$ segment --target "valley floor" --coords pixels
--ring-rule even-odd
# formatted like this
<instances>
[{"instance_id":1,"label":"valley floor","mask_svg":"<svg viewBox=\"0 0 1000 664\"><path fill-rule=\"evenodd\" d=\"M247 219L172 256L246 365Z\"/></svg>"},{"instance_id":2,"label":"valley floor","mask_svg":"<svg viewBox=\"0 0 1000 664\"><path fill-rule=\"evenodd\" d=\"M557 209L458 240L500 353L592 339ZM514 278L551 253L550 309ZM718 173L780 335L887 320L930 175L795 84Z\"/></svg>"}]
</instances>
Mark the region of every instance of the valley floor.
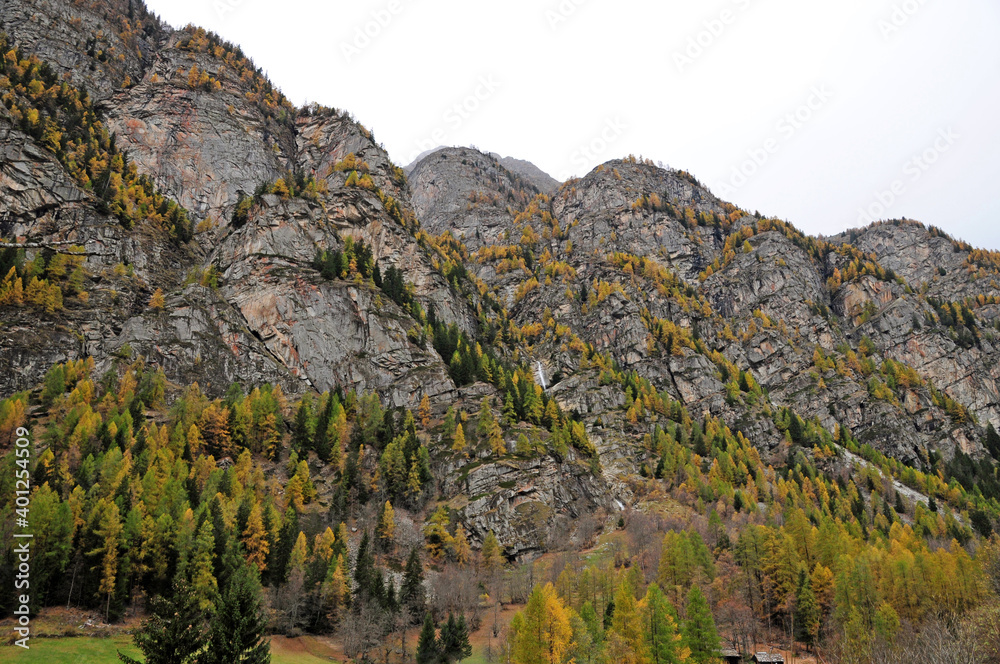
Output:
<instances>
[{"instance_id":1,"label":"valley floor","mask_svg":"<svg viewBox=\"0 0 1000 664\"><path fill-rule=\"evenodd\" d=\"M110 637L99 637L87 636L32 639L29 651L9 645L0 646L0 662L15 662L19 664L117 664L117 651L136 657L140 654L131 644L131 637L124 635ZM308 636L295 639L275 636L272 640L272 664L318 664L322 662L341 661L345 659L337 649L320 639Z\"/></svg>"}]
</instances>

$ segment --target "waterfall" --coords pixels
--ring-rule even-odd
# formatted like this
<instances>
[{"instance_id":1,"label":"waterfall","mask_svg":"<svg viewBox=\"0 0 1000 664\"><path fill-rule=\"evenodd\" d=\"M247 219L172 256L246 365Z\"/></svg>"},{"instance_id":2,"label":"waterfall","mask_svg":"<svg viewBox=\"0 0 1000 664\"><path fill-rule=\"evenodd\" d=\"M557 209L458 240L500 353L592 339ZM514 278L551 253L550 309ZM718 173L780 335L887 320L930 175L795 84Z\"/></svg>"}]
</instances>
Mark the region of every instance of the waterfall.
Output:
<instances>
[{"instance_id":1,"label":"waterfall","mask_svg":"<svg viewBox=\"0 0 1000 664\"><path fill-rule=\"evenodd\" d=\"M537 363L537 376L541 385L543 389L547 391L547 383L545 378L544 371L542 365L539 360Z\"/></svg>"}]
</instances>

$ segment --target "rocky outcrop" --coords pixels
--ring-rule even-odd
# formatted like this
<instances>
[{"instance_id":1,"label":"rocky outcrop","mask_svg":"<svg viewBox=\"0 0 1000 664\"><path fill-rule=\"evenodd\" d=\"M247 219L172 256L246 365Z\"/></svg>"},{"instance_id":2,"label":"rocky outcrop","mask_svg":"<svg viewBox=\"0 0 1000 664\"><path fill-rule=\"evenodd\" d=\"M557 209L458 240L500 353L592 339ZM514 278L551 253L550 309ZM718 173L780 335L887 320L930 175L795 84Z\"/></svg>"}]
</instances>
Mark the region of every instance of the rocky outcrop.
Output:
<instances>
[{"instance_id":1,"label":"rocky outcrop","mask_svg":"<svg viewBox=\"0 0 1000 664\"><path fill-rule=\"evenodd\" d=\"M47 62L61 75L66 74L75 86L86 88L94 100L104 100L122 88L140 81L151 64L160 41L169 30L138 0L96 0L92 2L68 2L48 0L1 0L0 5L0 31L5 31L13 42Z\"/></svg>"},{"instance_id":2,"label":"rocky outcrop","mask_svg":"<svg viewBox=\"0 0 1000 664\"><path fill-rule=\"evenodd\" d=\"M552 194L557 190L560 184L557 180L529 161L508 157L500 158L499 155L491 154L500 161L498 162L512 173L520 176L533 184L541 193Z\"/></svg>"},{"instance_id":3,"label":"rocky outcrop","mask_svg":"<svg viewBox=\"0 0 1000 664\"><path fill-rule=\"evenodd\" d=\"M469 148L445 148L432 153L421 160L414 166L408 177L412 190L412 203L421 223L434 234L450 232L471 250L490 244L505 244L504 234L511 230L516 211L525 205L538 191L532 184L511 173L494 158Z\"/></svg>"}]
</instances>

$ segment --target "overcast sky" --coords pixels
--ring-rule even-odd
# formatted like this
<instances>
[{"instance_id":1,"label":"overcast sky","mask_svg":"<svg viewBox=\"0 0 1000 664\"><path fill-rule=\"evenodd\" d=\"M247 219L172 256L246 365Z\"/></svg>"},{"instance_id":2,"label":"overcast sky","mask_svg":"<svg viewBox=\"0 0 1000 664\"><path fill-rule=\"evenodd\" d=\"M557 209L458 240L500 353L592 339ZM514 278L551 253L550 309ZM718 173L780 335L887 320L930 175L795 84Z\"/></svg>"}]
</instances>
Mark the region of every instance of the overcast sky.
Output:
<instances>
[{"instance_id":1,"label":"overcast sky","mask_svg":"<svg viewBox=\"0 0 1000 664\"><path fill-rule=\"evenodd\" d=\"M690 171L719 195L743 208L785 218L808 232L830 234L880 218L908 217L938 226L977 245L1000 249L1000 128L1000 5L993 0L566 0L510 0L486 3L464 0L146 0L171 25L199 24L238 44L296 104L312 101L347 110L374 132L396 162L406 166L421 150L439 145L468 145L529 160L559 179L584 174L603 161L632 153Z\"/></svg>"}]
</instances>

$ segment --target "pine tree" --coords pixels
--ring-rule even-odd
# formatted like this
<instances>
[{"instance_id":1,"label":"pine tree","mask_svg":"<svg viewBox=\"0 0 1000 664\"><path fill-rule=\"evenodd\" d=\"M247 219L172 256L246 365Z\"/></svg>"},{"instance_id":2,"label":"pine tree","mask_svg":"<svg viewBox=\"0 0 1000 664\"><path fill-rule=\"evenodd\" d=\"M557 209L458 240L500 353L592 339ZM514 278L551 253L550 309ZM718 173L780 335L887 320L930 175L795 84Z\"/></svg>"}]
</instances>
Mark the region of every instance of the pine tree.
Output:
<instances>
[{"instance_id":1,"label":"pine tree","mask_svg":"<svg viewBox=\"0 0 1000 664\"><path fill-rule=\"evenodd\" d=\"M230 664L234 663L255 664L269 664L271 659L266 620L262 604L260 583L255 569L248 565L241 565L233 575L226 590L216 608L211 625L206 651L198 664Z\"/></svg>"},{"instance_id":2,"label":"pine tree","mask_svg":"<svg viewBox=\"0 0 1000 664\"><path fill-rule=\"evenodd\" d=\"M685 646L690 649L690 660L696 664L717 664L719 656L720 641L709 605L698 586L694 584L688 594L687 601L687 617L683 630Z\"/></svg>"},{"instance_id":3,"label":"pine tree","mask_svg":"<svg viewBox=\"0 0 1000 664\"><path fill-rule=\"evenodd\" d=\"M430 614L426 612L422 629L419 638L415 656L416 664L437 664L439 656L439 646L434 623Z\"/></svg>"},{"instance_id":4,"label":"pine tree","mask_svg":"<svg viewBox=\"0 0 1000 664\"><path fill-rule=\"evenodd\" d=\"M1000 438L992 423L988 423L985 444L985 446L992 456L998 461L1000 461Z\"/></svg>"},{"instance_id":5,"label":"pine tree","mask_svg":"<svg viewBox=\"0 0 1000 664\"><path fill-rule=\"evenodd\" d=\"M268 578L270 585L276 586L285 582L288 574L288 564L292 550L300 532L298 522L298 513L290 505L286 511L284 521L281 527L275 546L271 547L269 559L267 563Z\"/></svg>"},{"instance_id":6,"label":"pine tree","mask_svg":"<svg viewBox=\"0 0 1000 664\"><path fill-rule=\"evenodd\" d=\"M363 535L356 555L354 575L355 587L359 593L365 594L378 601L385 599L382 595L384 588L381 574L376 568L369 534L367 530Z\"/></svg>"},{"instance_id":7,"label":"pine tree","mask_svg":"<svg viewBox=\"0 0 1000 664\"><path fill-rule=\"evenodd\" d=\"M184 581L177 581L173 588L172 596L169 600L161 596L154 597L151 603L152 614L133 635L133 641L145 658L145 664L193 664L200 659L196 655L205 645L206 631L203 621L204 612L199 608L197 598ZM143 664L137 660L118 652L118 658L126 664Z\"/></svg>"},{"instance_id":8,"label":"pine tree","mask_svg":"<svg viewBox=\"0 0 1000 664\"><path fill-rule=\"evenodd\" d=\"M335 396L328 392L322 397L320 414L315 425L313 447L320 459L325 462L329 462L332 457L331 432L333 420L335 401Z\"/></svg>"}]
</instances>

